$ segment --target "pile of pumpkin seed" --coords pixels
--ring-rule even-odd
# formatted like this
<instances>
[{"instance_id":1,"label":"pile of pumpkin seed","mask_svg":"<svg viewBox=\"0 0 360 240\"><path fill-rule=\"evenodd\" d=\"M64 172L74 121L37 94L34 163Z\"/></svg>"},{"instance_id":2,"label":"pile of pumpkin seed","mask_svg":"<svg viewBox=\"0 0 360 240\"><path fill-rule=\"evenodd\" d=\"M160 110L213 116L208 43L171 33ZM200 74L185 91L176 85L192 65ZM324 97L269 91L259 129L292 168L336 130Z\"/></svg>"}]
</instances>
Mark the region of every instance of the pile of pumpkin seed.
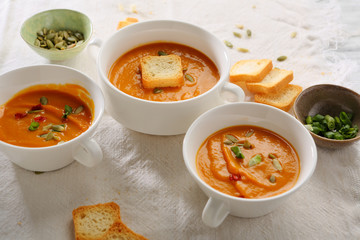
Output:
<instances>
[{"instance_id":1,"label":"pile of pumpkin seed","mask_svg":"<svg viewBox=\"0 0 360 240\"><path fill-rule=\"evenodd\" d=\"M37 37L35 40L34 45L43 48L53 50L63 50L73 48L83 43L84 41L84 37L82 33L76 31L66 30L57 31L50 29L49 31L46 27L42 29L37 32Z\"/></svg>"}]
</instances>

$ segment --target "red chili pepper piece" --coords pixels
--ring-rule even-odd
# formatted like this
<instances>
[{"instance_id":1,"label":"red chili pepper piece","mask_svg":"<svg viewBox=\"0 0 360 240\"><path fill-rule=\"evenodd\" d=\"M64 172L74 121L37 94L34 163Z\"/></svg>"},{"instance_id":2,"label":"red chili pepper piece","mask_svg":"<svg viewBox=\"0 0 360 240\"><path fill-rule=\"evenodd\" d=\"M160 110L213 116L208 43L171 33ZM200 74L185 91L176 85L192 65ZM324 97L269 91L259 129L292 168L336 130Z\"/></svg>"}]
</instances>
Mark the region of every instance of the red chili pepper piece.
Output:
<instances>
[{"instance_id":1,"label":"red chili pepper piece","mask_svg":"<svg viewBox=\"0 0 360 240\"><path fill-rule=\"evenodd\" d=\"M34 120L34 121L38 122L42 122L46 121L47 118L43 116L37 116L39 117L35 117Z\"/></svg>"},{"instance_id":2,"label":"red chili pepper piece","mask_svg":"<svg viewBox=\"0 0 360 240\"><path fill-rule=\"evenodd\" d=\"M64 123L68 122L68 118L63 118L60 120Z\"/></svg>"},{"instance_id":3,"label":"red chili pepper piece","mask_svg":"<svg viewBox=\"0 0 360 240\"><path fill-rule=\"evenodd\" d=\"M44 109L43 108L41 104L40 104L33 106L31 109L31 111L40 110Z\"/></svg>"},{"instance_id":4,"label":"red chili pepper piece","mask_svg":"<svg viewBox=\"0 0 360 240\"><path fill-rule=\"evenodd\" d=\"M15 119L18 120L27 116L27 113L16 113L15 115Z\"/></svg>"},{"instance_id":5,"label":"red chili pepper piece","mask_svg":"<svg viewBox=\"0 0 360 240\"><path fill-rule=\"evenodd\" d=\"M231 174L229 176L230 181L236 181L240 180L240 177L241 176L237 175L233 174L235 175Z\"/></svg>"}]
</instances>

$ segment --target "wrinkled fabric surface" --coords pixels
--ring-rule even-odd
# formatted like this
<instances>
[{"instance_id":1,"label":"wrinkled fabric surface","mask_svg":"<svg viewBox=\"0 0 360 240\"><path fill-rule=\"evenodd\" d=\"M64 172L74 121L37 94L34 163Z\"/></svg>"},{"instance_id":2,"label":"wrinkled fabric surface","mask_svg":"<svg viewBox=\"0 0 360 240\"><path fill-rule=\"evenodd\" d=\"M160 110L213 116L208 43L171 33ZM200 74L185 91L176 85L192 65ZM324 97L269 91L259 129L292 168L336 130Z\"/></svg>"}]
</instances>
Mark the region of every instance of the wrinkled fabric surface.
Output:
<instances>
[{"instance_id":1,"label":"wrinkled fabric surface","mask_svg":"<svg viewBox=\"0 0 360 240\"><path fill-rule=\"evenodd\" d=\"M71 211L79 206L114 201L120 205L122 219L131 229L151 239L360 239L360 142L343 149L330 150L318 148L318 164L312 178L277 210L263 217L246 219L228 216L219 228L209 228L200 220L207 198L186 170L182 155L182 143L184 135L172 136L152 136L136 132L123 127L106 112L94 136L104 152L103 162L96 167L88 168L76 162L62 169L38 175L16 166L0 152L0 239L75 239ZM117 22L133 16L141 21L156 19L174 19L186 21L200 26L215 34L218 38L232 42L235 48L228 50L232 64L241 59L262 58L272 59L275 67L283 68L294 71L294 83L306 88L315 84L326 83L338 84L360 92L358 65L360 61L360 30L358 24L359 3L352 1L345 3L330 0L318 1L303 0L295 1L280 0L268 1L263 0L189 1L167 0L149 1L111 0L97 1L41 0L35 1L3 0L0 4L0 74L20 67L38 64L53 64L32 51L19 36L20 28L25 19L40 11L55 8L67 8L80 11L88 15L92 21L95 30L93 38L105 40L116 31ZM73 59L58 63L82 71L95 81L99 82L94 57L98 49L89 48ZM287 55L287 60L281 63L275 60L282 55ZM250 49L248 53L237 52L237 47ZM245 36L246 28L252 31L251 39ZM244 37L236 38L232 32L240 32ZM246 101L253 101L252 95L247 93ZM244 30L237 29L236 24L244 25ZM293 32L297 33L296 38L290 38Z\"/></svg>"}]
</instances>

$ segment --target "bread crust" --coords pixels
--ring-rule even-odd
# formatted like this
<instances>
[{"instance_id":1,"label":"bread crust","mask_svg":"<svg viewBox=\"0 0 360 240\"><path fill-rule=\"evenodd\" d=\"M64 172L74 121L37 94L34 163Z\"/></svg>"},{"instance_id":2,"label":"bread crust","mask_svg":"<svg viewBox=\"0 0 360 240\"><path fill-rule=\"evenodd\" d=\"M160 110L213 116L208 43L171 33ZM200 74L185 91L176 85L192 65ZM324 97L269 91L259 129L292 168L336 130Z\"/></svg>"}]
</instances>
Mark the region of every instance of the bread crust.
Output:
<instances>
[{"instance_id":1,"label":"bread crust","mask_svg":"<svg viewBox=\"0 0 360 240\"><path fill-rule=\"evenodd\" d=\"M288 85L279 91L273 94L255 94L254 97L254 101L256 102L265 104L276 107L280 109L285 111L289 111L294 103L297 97L301 92L302 91L302 87L297 85L289 84Z\"/></svg>"},{"instance_id":2,"label":"bread crust","mask_svg":"<svg viewBox=\"0 0 360 240\"><path fill-rule=\"evenodd\" d=\"M116 222L108 231L106 235L104 236L104 240L123 240L121 239L130 240L146 240L148 239L134 232L130 229L122 222Z\"/></svg>"},{"instance_id":3,"label":"bread crust","mask_svg":"<svg viewBox=\"0 0 360 240\"><path fill-rule=\"evenodd\" d=\"M293 71L281 69L275 69L277 68L273 69L265 76L263 80L257 83L246 83L246 86L249 91L253 93L263 93L268 94L275 93L279 91L290 83L293 79Z\"/></svg>"}]
</instances>

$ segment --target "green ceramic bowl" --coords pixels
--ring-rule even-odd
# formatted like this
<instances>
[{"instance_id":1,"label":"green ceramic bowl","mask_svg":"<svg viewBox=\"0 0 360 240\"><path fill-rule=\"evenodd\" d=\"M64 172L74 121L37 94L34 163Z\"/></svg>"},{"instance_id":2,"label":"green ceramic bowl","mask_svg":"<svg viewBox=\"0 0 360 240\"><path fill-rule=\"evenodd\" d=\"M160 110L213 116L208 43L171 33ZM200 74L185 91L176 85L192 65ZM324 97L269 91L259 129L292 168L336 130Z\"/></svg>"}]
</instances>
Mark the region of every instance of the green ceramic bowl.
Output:
<instances>
[{"instance_id":1,"label":"green ceramic bowl","mask_svg":"<svg viewBox=\"0 0 360 240\"><path fill-rule=\"evenodd\" d=\"M86 46L90 39L93 31L92 24L90 20L87 16L82 13L73 10L65 9L54 9L38 13L26 20L22 25L20 34L26 43L36 52L43 57L48 59L52 61L61 61L66 60L72 58L82 51ZM76 47L70 49L60 50L51 50L42 48L34 45L35 40L37 37L37 32L43 29L44 27L48 29L52 29L56 31L65 30L77 31L83 33L84 37L84 42Z\"/></svg>"}]
</instances>

